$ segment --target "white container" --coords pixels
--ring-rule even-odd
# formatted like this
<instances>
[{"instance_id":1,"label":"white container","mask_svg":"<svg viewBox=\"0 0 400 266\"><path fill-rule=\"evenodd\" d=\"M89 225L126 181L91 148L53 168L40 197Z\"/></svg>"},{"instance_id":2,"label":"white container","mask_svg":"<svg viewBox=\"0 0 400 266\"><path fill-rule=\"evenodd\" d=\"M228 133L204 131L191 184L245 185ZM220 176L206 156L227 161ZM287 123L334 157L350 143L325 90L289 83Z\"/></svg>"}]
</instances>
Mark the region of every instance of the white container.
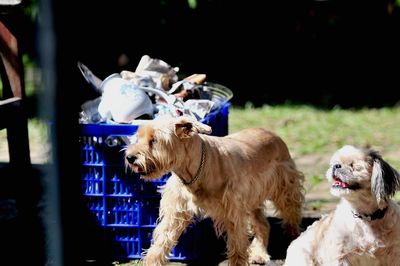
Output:
<instances>
[{"instance_id":1,"label":"white container","mask_svg":"<svg viewBox=\"0 0 400 266\"><path fill-rule=\"evenodd\" d=\"M138 88L131 82L122 78L118 72L109 76L102 82L100 87L103 92L101 101L99 105L98 110L101 116L106 119L112 119L116 122L121 123L128 123L143 115L148 115L153 118L153 105L148 95L142 90Z\"/></svg>"}]
</instances>

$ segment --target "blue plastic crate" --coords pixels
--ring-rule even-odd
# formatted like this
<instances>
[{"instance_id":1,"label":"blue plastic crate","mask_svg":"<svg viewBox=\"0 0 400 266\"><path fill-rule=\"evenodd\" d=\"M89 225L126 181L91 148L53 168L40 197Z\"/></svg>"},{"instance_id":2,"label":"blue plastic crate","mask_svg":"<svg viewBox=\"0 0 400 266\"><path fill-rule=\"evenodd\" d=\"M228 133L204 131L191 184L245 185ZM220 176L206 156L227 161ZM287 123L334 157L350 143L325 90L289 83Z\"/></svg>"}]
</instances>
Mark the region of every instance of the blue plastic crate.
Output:
<instances>
[{"instance_id":1,"label":"blue plastic crate","mask_svg":"<svg viewBox=\"0 0 400 266\"><path fill-rule=\"evenodd\" d=\"M136 133L138 126L132 125L89 124L82 124L80 140L81 154L81 169L82 191L88 210L97 218L98 225L108 229L111 236L107 241L112 242L107 245L113 248L114 258L131 259L142 259L142 252L150 246L152 234L158 217L160 196L158 190L160 186L164 185L170 175L166 175L156 181L143 181L136 175L126 171L124 163L124 154L122 150L125 146L121 140L121 136L131 136ZM170 256L170 260L183 261L197 260L200 229L194 224L181 237L177 245L173 250ZM228 135L228 117L230 103L225 103L222 107L208 114L202 121L212 127L212 135L219 136Z\"/></svg>"}]
</instances>

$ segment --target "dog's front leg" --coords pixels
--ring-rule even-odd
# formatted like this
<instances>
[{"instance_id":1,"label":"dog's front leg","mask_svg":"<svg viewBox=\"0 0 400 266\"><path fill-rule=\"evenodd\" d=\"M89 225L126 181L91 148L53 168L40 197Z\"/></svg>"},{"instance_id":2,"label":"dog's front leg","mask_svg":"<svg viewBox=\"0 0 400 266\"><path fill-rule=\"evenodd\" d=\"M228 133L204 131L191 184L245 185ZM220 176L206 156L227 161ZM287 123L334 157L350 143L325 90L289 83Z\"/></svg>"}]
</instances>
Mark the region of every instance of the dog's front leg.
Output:
<instances>
[{"instance_id":1,"label":"dog's front leg","mask_svg":"<svg viewBox=\"0 0 400 266\"><path fill-rule=\"evenodd\" d=\"M175 176L171 176L166 185L162 193L162 197L160 203L160 221L153 232L152 244L143 260L143 266L162 266L167 264L169 255L172 249L177 243L180 236L190 223L191 223L194 213L189 206L194 206L191 202L191 198L189 193L179 180L175 180Z\"/></svg>"},{"instance_id":2,"label":"dog's front leg","mask_svg":"<svg viewBox=\"0 0 400 266\"><path fill-rule=\"evenodd\" d=\"M182 212L170 216L166 216L162 219L153 232L152 244L143 260L143 266L162 266L166 265L168 261L168 257L173 247L176 245L179 238L182 233L190 223L185 220L189 217Z\"/></svg>"}]
</instances>

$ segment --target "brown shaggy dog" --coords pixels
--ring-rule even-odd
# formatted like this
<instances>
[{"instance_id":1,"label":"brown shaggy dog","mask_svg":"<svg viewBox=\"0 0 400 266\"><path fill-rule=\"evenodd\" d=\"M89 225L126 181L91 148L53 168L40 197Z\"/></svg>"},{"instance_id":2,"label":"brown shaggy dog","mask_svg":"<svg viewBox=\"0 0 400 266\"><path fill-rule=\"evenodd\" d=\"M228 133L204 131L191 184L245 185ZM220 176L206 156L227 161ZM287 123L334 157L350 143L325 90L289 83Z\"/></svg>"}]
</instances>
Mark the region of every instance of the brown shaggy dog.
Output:
<instances>
[{"instance_id":1,"label":"brown shaggy dog","mask_svg":"<svg viewBox=\"0 0 400 266\"><path fill-rule=\"evenodd\" d=\"M170 250L177 244L178 238L196 215L211 217L218 235L226 233L228 261L230 265L246 265L250 262L267 263L269 259L267 248L270 227L263 213L265 200L271 200L279 213L287 230L294 236L298 236L303 200L303 175L297 169L284 142L276 135L263 129L249 129L223 137L207 136L212 132L210 127L188 117L181 117L172 119L154 120L140 126L137 133L137 143L130 145L126 151L127 166L147 180L156 179L168 172L173 172L162 191L159 222L153 233L152 244L143 261L145 265L157 266L166 264ZM250 232L255 236L250 246Z\"/></svg>"}]
</instances>

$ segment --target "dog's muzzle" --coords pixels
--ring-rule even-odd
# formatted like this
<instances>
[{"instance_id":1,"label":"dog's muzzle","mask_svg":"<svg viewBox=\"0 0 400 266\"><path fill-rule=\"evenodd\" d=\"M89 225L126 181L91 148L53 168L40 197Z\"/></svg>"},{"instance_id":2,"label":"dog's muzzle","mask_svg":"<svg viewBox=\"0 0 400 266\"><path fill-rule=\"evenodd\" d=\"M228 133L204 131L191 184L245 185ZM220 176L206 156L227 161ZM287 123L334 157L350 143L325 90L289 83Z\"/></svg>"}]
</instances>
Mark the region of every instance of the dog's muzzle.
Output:
<instances>
[{"instance_id":1,"label":"dog's muzzle","mask_svg":"<svg viewBox=\"0 0 400 266\"><path fill-rule=\"evenodd\" d=\"M133 155L127 155L125 158L127 162L128 162L130 167L133 171L134 172L141 175L146 175L149 173L146 173L142 166L140 164L136 163L137 157Z\"/></svg>"},{"instance_id":2,"label":"dog's muzzle","mask_svg":"<svg viewBox=\"0 0 400 266\"><path fill-rule=\"evenodd\" d=\"M344 181L343 180L342 176L346 176L345 169L344 170L340 164L336 164L333 166L332 173L332 178L334 182L333 181L332 187L342 189L348 189L353 190L361 188L359 187L361 186L357 183L352 184Z\"/></svg>"}]
</instances>

